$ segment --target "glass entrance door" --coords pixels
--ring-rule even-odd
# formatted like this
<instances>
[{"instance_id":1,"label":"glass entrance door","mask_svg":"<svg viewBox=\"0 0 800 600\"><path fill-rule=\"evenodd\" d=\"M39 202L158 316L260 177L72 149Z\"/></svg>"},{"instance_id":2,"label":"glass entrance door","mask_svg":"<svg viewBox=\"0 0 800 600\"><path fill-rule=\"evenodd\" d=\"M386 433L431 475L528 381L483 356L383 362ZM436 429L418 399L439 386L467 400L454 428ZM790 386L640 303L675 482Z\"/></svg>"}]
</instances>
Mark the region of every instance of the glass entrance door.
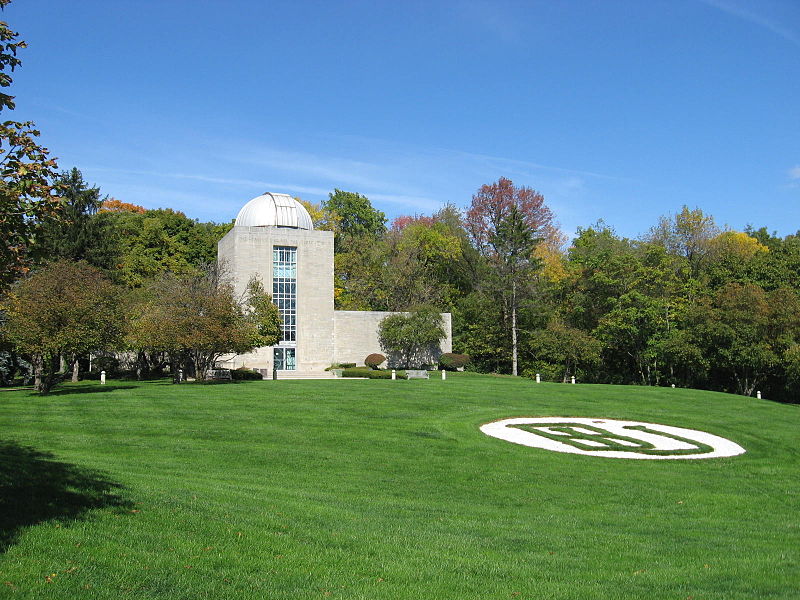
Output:
<instances>
[{"instance_id":1,"label":"glass entrance door","mask_svg":"<svg viewBox=\"0 0 800 600\"><path fill-rule=\"evenodd\" d=\"M276 370L296 370L295 353L295 348L287 347L276 347L274 350L274 364Z\"/></svg>"}]
</instances>

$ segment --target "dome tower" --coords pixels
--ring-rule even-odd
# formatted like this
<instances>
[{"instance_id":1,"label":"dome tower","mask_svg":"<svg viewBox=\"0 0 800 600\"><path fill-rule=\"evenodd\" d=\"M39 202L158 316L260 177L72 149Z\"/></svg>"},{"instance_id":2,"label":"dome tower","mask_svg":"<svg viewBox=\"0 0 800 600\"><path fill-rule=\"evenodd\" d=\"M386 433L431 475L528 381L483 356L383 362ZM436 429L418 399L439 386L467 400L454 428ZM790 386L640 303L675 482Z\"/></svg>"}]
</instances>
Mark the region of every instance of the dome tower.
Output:
<instances>
[{"instance_id":1,"label":"dome tower","mask_svg":"<svg viewBox=\"0 0 800 600\"><path fill-rule=\"evenodd\" d=\"M276 227L309 230L314 230L313 222L308 212L303 205L288 194L266 192L246 203L237 215L235 226L243 227Z\"/></svg>"}]
</instances>

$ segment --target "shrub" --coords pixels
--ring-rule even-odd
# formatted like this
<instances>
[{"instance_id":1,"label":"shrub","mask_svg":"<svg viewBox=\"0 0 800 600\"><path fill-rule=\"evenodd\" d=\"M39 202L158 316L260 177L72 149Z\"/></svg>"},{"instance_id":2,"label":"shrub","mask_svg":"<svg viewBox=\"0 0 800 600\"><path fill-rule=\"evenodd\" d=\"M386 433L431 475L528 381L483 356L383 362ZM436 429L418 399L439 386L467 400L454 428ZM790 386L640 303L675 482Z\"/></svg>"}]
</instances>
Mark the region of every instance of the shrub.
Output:
<instances>
[{"instance_id":1,"label":"shrub","mask_svg":"<svg viewBox=\"0 0 800 600\"><path fill-rule=\"evenodd\" d=\"M236 381L249 380L262 380L263 378L262 374L258 371L253 370L242 367L231 370L231 376L232 380Z\"/></svg>"},{"instance_id":2,"label":"shrub","mask_svg":"<svg viewBox=\"0 0 800 600\"><path fill-rule=\"evenodd\" d=\"M545 361L535 361L528 367L522 370L521 376L536 380L536 373L540 374L542 381L551 382L561 382L564 378L564 370L563 366L552 364Z\"/></svg>"},{"instance_id":3,"label":"shrub","mask_svg":"<svg viewBox=\"0 0 800 600\"><path fill-rule=\"evenodd\" d=\"M356 367L356 363L334 363L325 369L325 371L330 371L336 369L348 369Z\"/></svg>"},{"instance_id":4,"label":"shrub","mask_svg":"<svg viewBox=\"0 0 800 600\"><path fill-rule=\"evenodd\" d=\"M354 367L343 369L341 377L369 377L369 375L372 371L372 369L365 367Z\"/></svg>"},{"instance_id":5,"label":"shrub","mask_svg":"<svg viewBox=\"0 0 800 600\"><path fill-rule=\"evenodd\" d=\"M391 370L370 370L367 376L371 379L392 379ZM407 379L406 371L402 370L396 370L396 379Z\"/></svg>"},{"instance_id":6,"label":"shrub","mask_svg":"<svg viewBox=\"0 0 800 600\"><path fill-rule=\"evenodd\" d=\"M380 365L386 361L386 357L379 353L372 353L365 358L364 363L368 367L374 369L378 369Z\"/></svg>"},{"instance_id":7,"label":"shrub","mask_svg":"<svg viewBox=\"0 0 800 600\"><path fill-rule=\"evenodd\" d=\"M357 367L342 370L342 377L380 379L391 379L391 370L374 370L368 367ZM396 379L406 379L407 377L405 371L396 371Z\"/></svg>"},{"instance_id":8,"label":"shrub","mask_svg":"<svg viewBox=\"0 0 800 600\"><path fill-rule=\"evenodd\" d=\"M439 364L440 368L445 370L454 371L464 367L470 362L470 356L466 354L448 353L443 353L439 359Z\"/></svg>"}]
</instances>

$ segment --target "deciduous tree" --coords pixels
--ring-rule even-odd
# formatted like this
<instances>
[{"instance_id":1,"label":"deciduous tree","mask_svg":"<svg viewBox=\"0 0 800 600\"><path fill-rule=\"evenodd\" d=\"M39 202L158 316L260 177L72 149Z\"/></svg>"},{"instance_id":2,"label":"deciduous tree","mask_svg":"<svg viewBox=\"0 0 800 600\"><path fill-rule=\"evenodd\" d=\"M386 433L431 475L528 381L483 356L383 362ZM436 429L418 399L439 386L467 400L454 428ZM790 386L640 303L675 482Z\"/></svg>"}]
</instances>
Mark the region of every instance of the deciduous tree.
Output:
<instances>
[{"instance_id":1,"label":"deciduous tree","mask_svg":"<svg viewBox=\"0 0 800 600\"><path fill-rule=\"evenodd\" d=\"M11 290L3 305L6 315L4 330L5 337L21 352L30 356L36 370L36 390L46 395L54 384L60 357L74 357L114 347L123 335L124 319L120 305L119 291L96 269L83 262L57 261L19 281Z\"/></svg>"},{"instance_id":2,"label":"deciduous tree","mask_svg":"<svg viewBox=\"0 0 800 600\"><path fill-rule=\"evenodd\" d=\"M384 318L379 325L379 336L382 347L389 354L391 362L395 362L404 367L420 366L434 363L436 358L433 354L433 350L446 335L443 327L441 314L433 308L426 307L412 313L391 315Z\"/></svg>"},{"instance_id":3,"label":"deciduous tree","mask_svg":"<svg viewBox=\"0 0 800 600\"><path fill-rule=\"evenodd\" d=\"M473 197L471 206L466 215L466 227L476 248L489 263L494 277L489 279L487 291L496 294L505 306L511 349L511 373L516 375L518 371L518 329L517 324L520 301L532 292L533 274L541 268L541 262L534 254L535 247L548 232L555 228L552 213L545 204L543 195L527 187L516 187L510 179L500 178L496 183L482 186Z\"/></svg>"},{"instance_id":4,"label":"deciduous tree","mask_svg":"<svg viewBox=\"0 0 800 600\"><path fill-rule=\"evenodd\" d=\"M235 297L233 287L216 267L209 266L200 274L179 276L172 274L165 274L150 283L135 309L128 341L133 348L164 352L169 355L174 378L183 361L190 362L198 379L205 379L208 372L223 355L247 353L256 347L276 344L280 336L280 316L259 281L251 281L244 302Z\"/></svg>"},{"instance_id":5,"label":"deciduous tree","mask_svg":"<svg viewBox=\"0 0 800 600\"><path fill-rule=\"evenodd\" d=\"M56 174L57 164L49 155L49 151L38 143L39 132L32 122L9 121L0 124L0 289L28 271L31 265L29 253L31 243L43 221L58 217L61 204L57 193L51 183ZM13 83L10 74L22 63L16 53L26 45L5 21L0 21L0 87L7 88ZM14 97L6 93L0 93L0 111L15 109ZM11 0L0 0L0 8L4 8Z\"/></svg>"}]
</instances>

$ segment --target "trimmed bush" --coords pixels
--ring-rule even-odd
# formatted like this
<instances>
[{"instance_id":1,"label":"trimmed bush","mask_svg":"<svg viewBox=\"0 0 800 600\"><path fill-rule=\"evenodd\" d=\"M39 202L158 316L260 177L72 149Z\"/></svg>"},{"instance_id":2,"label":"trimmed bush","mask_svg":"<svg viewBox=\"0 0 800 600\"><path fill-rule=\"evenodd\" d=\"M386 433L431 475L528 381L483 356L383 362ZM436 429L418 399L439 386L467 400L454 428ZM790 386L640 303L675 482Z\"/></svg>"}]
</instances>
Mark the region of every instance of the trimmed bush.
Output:
<instances>
[{"instance_id":1,"label":"trimmed bush","mask_svg":"<svg viewBox=\"0 0 800 600\"><path fill-rule=\"evenodd\" d=\"M371 370L367 376L371 379L391 379L391 370ZM396 373L396 379L407 379L407 373L403 370L397 370Z\"/></svg>"},{"instance_id":2,"label":"trimmed bush","mask_svg":"<svg viewBox=\"0 0 800 600\"><path fill-rule=\"evenodd\" d=\"M330 371L336 369L348 369L356 367L356 363L334 363L325 369L325 371Z\"/></svg>"},{"instance_id":3,"label":"trimmed bush","mask_svg":"<svg viewBox=\"0 0 800 600\"><path fill-rule=\"evenodd\" d=\"M369 367L373 369L378 369L380 365L386 361L386 357L379 353L372 353L365 358L364 362L365 366Z\"/></svg>"},{"instance_id":4,"label":"trimmed bush","mask_svg":"<svg viewBox=\"0 0 800 600\"><path fill-rule=\"evenodd\" d=\"M357 368L344 369L341 376L344 377L377 379L391 379L391 370L374 370L368 367L355 367ZM405 371L396 371L396 379L406 379L407 377Z\"/></svg>"},{"instance_id":5,"label":"trimmed bush","mask_svg":"<svg viewBox=\"0 0 800 600\"><path fill-rule=\"evenodd\" d=\"M445 370L454 371L464 367L470 362L470 356L466 354L448 353L443 353L439 359L439 364L440 368Z\"/></svg>"},{"instance_id":6,"label":"trimmed bush","mask_svg":"<svg viewBox=\"0 0 800 600\"><path fill-rule=\"evenodd\" d=\"M240 368L231 370L231 376L232 380L236 381L249 380L261 380L264 378L260 372L242 367Z\"/></svg>"},{"instance_id":7,"label":"trimmed bush","mask_svg":"<svg viewBox=\"0 0 800 600\"><path fill-rule=\"evenodd\" d=\"M343 369L342 373L342 377L368 377L373 370L367 367L355 367Z\"/></svg>"}]
</instances>

